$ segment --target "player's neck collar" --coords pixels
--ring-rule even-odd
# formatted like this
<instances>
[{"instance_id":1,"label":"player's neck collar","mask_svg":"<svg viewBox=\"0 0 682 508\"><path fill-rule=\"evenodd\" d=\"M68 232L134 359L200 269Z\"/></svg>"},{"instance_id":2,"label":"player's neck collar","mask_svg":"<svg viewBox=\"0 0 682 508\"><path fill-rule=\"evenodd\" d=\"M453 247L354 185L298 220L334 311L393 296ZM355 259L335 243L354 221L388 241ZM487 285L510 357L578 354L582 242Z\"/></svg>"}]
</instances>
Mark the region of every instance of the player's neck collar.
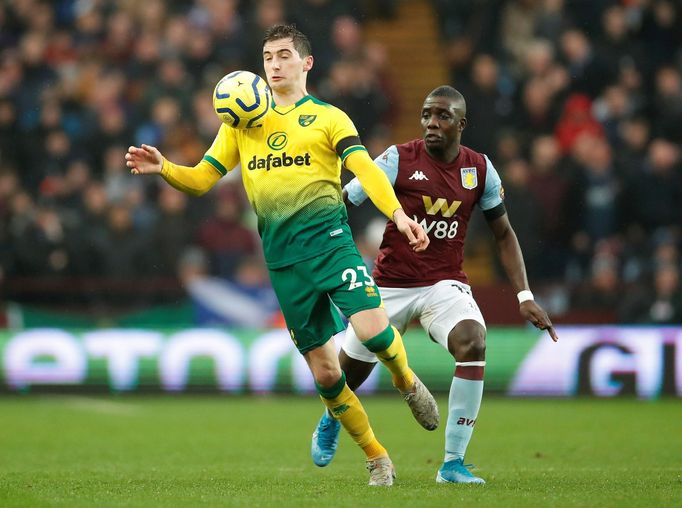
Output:
<instances>
[{"instance_id":1,"label":"player's neck collar","mask_svg":"<svg viewBox=\"0 0 682 508\"><path fill-rule=\"evenodd\" d=\"M295 109L299 106L308 101L314 98L310 95L306 95L293 104L285 106L278 106L275 102L273 97L272 101L271 106L273 110L282 115L286 114Z\"/></svg>"},{"instance_id":2,"label":"player's neck collar","mask_svg":"<svg viewBox=\"0 0 682 508\"><path fill-rule=\"evenodd\" d=\"M452 160L444 160L437 157L428 150L424 143L423 147L424 151L430 159L439 164L446 165L450 165L454 163L458 160L462 153L462 145L460 144L457 145L457 153Z\"/></svg>"}]
</instances>

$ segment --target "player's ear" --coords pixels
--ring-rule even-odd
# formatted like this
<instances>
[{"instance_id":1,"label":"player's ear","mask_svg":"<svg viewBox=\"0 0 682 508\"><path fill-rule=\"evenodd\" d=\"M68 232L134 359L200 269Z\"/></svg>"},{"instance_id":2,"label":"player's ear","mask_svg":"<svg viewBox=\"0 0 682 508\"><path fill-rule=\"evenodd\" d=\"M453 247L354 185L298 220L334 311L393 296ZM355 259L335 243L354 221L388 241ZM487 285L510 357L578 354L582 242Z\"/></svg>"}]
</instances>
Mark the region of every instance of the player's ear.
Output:
<instances>
[{"instance_id":1,"label":"player's ear","mask_svg":"<svg viewBox=\"0 0 682 508\"><path fill-rule=\"evenodd\" d=\"M304 72L307 72L311 70L313 66L314 59L312 55L308 55L308 56L304 58L304 62L303 69Z\"/></svg>"},{"instance_id":2,"label":"player's ear","mask_svg":"<svg viewBox=\"0 0 682 508\"><path fill-rule=\"evenodd\" d=\"M466 126L467 124L467 119L463 117L463 118L460 119L458 123L458 128L459 132L462 132Z\"/></svg>"}]
</instances>

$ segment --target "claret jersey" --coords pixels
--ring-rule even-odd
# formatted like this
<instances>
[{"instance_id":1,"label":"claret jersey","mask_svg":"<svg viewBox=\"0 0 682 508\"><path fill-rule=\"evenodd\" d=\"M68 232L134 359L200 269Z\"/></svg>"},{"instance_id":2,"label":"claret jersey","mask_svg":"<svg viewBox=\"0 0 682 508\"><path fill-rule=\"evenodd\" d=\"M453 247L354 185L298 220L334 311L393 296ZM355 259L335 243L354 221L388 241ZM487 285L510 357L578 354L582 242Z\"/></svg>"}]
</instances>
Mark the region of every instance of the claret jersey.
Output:
<instances>
[{"instance_id":1,"label":"claret jersey","mask_svg":"<svg viewBox=\"0 0 682 508\"><path fill-rule=\"evenodd\" d=\"M342 199L340 175L343 159L355 150L365 150L359 143L357 130L347 115L337 108L308 95L291 106L283 107L273 106L262 127L239 130L222 125L216 138L203 158L224 175L241 162L242 178L248 198L258 217L258 226L268 267L274 269L290 265L311 258L352 240Z\"/></svg>"},{"instance_id":2,"label":"claret jersey","mask_svg":"<svg viewBox=\"0 0 682 508\"><path fill-rule=\"evenodd\" d=\"M431 240L429 247L422 253L414 253L397 230L393 222L388 222L372 276L380 287L421 287L431 285L441 280L453 279L465 283L469 282L462 268L465 235L472 212L477 203L483 211L492 210L502 204L503 192L500 179L488 157L461 145L458 157L451 163L440 162L428 156L422 139L391 146L375 161L387 175L406 214L422 225ZM367 197L355 178L346 187L350 201L358 206Z\"/></svg>"}]
</instances>

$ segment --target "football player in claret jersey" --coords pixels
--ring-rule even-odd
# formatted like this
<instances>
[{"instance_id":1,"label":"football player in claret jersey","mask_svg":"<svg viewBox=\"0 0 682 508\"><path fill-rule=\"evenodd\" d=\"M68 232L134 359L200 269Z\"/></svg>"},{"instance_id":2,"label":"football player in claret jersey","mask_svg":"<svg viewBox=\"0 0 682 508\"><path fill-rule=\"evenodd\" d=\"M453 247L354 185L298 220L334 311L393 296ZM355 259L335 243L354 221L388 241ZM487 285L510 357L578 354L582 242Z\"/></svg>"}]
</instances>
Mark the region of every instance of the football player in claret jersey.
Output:
<instances>
[{"instance_id":1,"label":"football player in claret jersey","mask_svg":"<svg viewBox=\"0 0 682 508\"><path fill-rule=\"evenodd\" d=\"M307 94L306 78L313 65L310 44L306 36L290 25L276 25L265 33L263 49L264 70L273 95L272 109L264 119L262 127L238 130L222 125L212 145L200 162L194 167L179 166L166 159L152 146L130 147L125 159L133 174L159 174L175 188L197 195L207 191L225 174L240 163L245 190L256 213L266 262L292 340L309 365L321 398L337 426L340 422L366 454L371 485L390 486L393 482L394 468L386 450L375 437L360 401L350 389L340 368L332 337L343 330L344 326L332 302L348 317L364 347L374 352L391 373L394 385L403 394L415 417L427 429L435 429L439 422L438 408L433 397L409 367L401 336L389 323L380 295L357 250L348 227L340 180L342 163L357 176L372 201L394 224L414 253L424 251L430 242L421 226L403 211L387 178L369 157L352 122L342 111Z\"/></svg>"},{"instance_id":2,"label":"football player in claret jersey","mask_svg":"<svg viewBox=\"0 0 682 508\"><path fill-rule=\"evenodd\" d=\"M520 314L539 329L547 330L555 342L558 338L546 313L534 300L528 284L522 252L505 210L501 181L492 163L486 156L460 144L461 134L466 125L466 105L463 96L451 86L440 86L426 96L421 115L424 138L389 147L376 161L390 180L405 211L423 226L431 240L429 250L417 257L404 246L394 225L387 223L373 275L382 295L391 322L402 334L413 319L418 319L431 338L447 350L455 359L454 374L450 390L447 423L445 433L445 457L435 479L440 483L485 483L483 479L474 476L462 462L473 432L482 398L485 361L485 322L472 294L466 274L462 271L463 249L468 223L476 204L480 207L494 235L503 266L517 294ZM349 385L354 391L368 377L377 360L374 354L361 344L354 329L349 326L339 357ZM316 463L328 464L334 456L338 435L325 412L314 434L311 452ZM344 199L358 206L367 196L355 178L344 189Z\"/></svg>"}]
</instances>

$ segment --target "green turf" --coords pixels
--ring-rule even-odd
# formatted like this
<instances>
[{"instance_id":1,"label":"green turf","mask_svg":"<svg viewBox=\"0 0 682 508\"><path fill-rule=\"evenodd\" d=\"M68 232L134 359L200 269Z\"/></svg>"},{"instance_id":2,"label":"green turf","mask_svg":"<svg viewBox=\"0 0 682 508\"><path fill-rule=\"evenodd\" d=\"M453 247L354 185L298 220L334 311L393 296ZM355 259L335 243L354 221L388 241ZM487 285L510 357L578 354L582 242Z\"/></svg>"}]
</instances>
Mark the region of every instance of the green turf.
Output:
<instances>
[{"instance_id":1,"label":"green turf","mask_svg":"<svg viewBox=\"0 0 682 508\"><path fill-rule=\"evenodd\" d=\"M309 457L309 437L323 406L313 397L288 398L182 397L29 397L0 397L0 506L184 506L373 507L506 506L682 506L682 403L674 400L647 402L632 400L517 400L486 398L467 459L478 464L476 472L489 481L486 486L437 485L433 480L441 458L443 429L430 433L420 429L397 397L369 398L365 403L380 439L389 449L398 471L398 481L392 489L369 488L362 454L344 434L336 460L327 468L315 468ZM441 399L441 412L445 411L445 399Z\"/></svg>"}]
</instances>

